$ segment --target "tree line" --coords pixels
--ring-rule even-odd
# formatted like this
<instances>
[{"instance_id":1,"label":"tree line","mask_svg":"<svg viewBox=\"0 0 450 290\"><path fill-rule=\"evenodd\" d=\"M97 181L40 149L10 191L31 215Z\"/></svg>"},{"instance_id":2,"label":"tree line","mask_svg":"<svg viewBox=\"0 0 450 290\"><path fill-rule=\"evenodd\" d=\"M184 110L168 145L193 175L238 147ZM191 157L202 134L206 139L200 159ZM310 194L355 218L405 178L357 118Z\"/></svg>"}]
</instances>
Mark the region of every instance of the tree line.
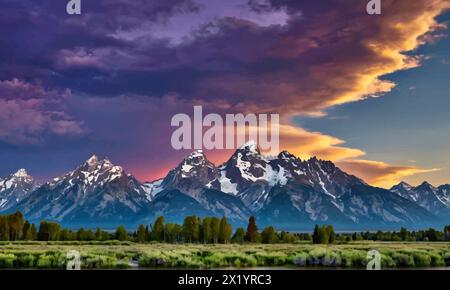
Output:
<instances>
[{"instance_id":1,"label":"tree line","mask_svg":"<svg viewBox=\"0 0 450 290\"><path fill-rule=\"evenodd\" d=\"M321 226L316 225L312 237L312 242L316 244L327 244L337 242L341 243L355 241L406 241L415 242L413 241L422 242L443 242L450 241L450 226L448 225L444 227L442 231L437 230L433 228L430 228L426 230L410 231L403 227L398 231L384 231L379 230L375 232L368 232L370 231L363 232L345 233L335 234L333 226L330 225L326 226L325 225Z\"/></svg>"},{"instance_id":2,"label":"tree line","mask_svg":"<svg viewBox=\"0 0 450 290\"><path fill-rule=\"evenodd\" d=\"M109 240L130 241L142 243L151 242L182 243L208 243L215 244L220 243L224 244L229 243L275 243L280 242L293 243L300 240L301 235L288 233L284 231L278 232L271 226L265 228L259 233L254 216L250 217L247 228L238 227L233 233L232 225L228 222L227 218L189 216L185 218L183 224L170 223L166 223L163 216L158 217L152 225L139 225L136 231L130 232L122 225L118 227L115 231L109 232L98 228L95 230L81 228L77 230L62 228L59 223L48 221L41 221L38 229L32 224L25 220L22 213L19 211L13 214L0 216L0 241L32 240L45 241L105 241Z\"/></svg>"},{"instance_id":3,"label":"tree line","mask_svg":"<svg viewBox=\"0 0 450 290\"><path fill-rule=\"evenodd\" d=\"M136 232L134 232L132 238L138 242L149 242L184 243L204 243L215 244L220 243L224 244L229 243L271 243L283 241L291 243L297 241L296 236L285 232L277 233L273 227L267 227L260 233L256 224L255 218L253 216L249 218L247 229L240 227L233 232L232 225L228 221L226 217L220 219L216 217L208 217L202 218L195 216L189 216L185 218L182 225L174 223L165 223L164 216L159 216L151 227L140 225ZM121 232L125 232L123 228Z\"/></svg>"},{"instance_id":4,"label":"tree line","mask_svg":"<svg viewBox=\"0 0 450 290\"><path fill-rule=\"evenodd\" d=\"M450 241L450 225L446 225L442 231L431 228L424 230L410 231L403 227L398 231L389 231L385 232L381 231L371 232L356 232L352 234L342 234L340 240L348 240L361 241L365 240L376 241L409 241L432 242L441 242Z\"/></svg>"},{"instance_id":5,"label":"tree line","mask_svg":"<svg viewBox=\"0 0 450 290\"><path fill-rule=\"evenodd\" d=\"M446 226L442 231L431 228L427 230L415 231L408 231L405 227L397 232L387 232L379 231L375 232L335 233L333 225L316 225L312 233L293 233L285 231L278 231L272 226L267 226L260 231L253 216L250 217L246 228L240 227L233 231L232 225L228 222L227 218L189 216L185 218L183 224L171 223L166 223L163 216L158 217L153 224L149 225L140 224L136 231L130 232L122 224L114 231L106 231L99 228L94 230L81 228L77 230L62 228L59 223L48 221L41 221L38 228L33 224L24 219L23 214L19 211L12 214L0 216L0 241L34 240L43 241L105 241L109 240L130 241L141 243L154 242L177 243L208 243L212 244L241 243L295 243L301 241L309 241L316 244L327 244L366 240L379 241L450 241L450 226Z\"/></svg>"}]
</instances>

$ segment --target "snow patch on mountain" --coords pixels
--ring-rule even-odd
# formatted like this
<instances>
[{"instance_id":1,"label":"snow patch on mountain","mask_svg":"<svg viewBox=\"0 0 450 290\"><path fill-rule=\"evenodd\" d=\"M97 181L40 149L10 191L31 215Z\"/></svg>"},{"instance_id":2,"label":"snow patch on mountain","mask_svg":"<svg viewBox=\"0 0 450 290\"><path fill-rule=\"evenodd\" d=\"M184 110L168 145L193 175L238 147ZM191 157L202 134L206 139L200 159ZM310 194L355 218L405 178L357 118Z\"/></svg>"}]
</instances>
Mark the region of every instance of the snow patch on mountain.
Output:
<instances>
[{"instance_id":1,"label":"snow patch on mountain","mask_svg":"<svg viewBox=\"0 0 450 290\"><path fill-rule=\"evenodd\" d=\"M226 173L225 171L221 171L220 173L221 175L219 179L218 180L220 184L220 190L225 193L230 194L236 195L238 194L237 185L238 184L232 183L230 179L226 177Z\"/></svg>"},{"instance_id":2,"label":"snow patch on mountain","mask_svg":"<svg viewBox=\"0 0 450 290\"><path fill-rule=\"evenodd\" d=\"M162 186L163 180L164 179L160 179L155 181L142 184L142 186L141 188L145 191L147 200L149 201L153 200L155 196L163 190L164 190L164 186Z\"/></svg>"}]
</instances>

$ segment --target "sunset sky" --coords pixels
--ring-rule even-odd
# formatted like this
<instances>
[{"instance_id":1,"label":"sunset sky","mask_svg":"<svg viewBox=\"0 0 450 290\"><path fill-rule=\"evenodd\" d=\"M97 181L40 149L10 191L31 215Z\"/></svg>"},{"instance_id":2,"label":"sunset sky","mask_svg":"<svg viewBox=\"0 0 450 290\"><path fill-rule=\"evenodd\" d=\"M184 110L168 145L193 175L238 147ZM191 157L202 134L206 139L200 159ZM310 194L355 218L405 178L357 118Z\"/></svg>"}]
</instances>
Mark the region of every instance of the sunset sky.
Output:
<instances>
[{"instance_id":1,"label":"sunset sky","mask_svg":"<svg viewBox=\"0 0 450 290\"><path fill-rule=\"evenodd\" d=\"M426 180L436 185L450 183L450 44L448 25L450 21L450 0L382 0L382 15L370 16L366 13L367 0L164 0L82 0L82 15L66 15L65 0L0 0L0 177L24 167L40 181L61 175L77 166L93 154L108 158L144 182L161 177L181 160L188 151L174 151L170 144L170 118L177 113L191 113L195 104L203 104L205 112L228 113L279 113L281 117L281 147L303 158L314 156L334 161L343 169L360 177L374 185L388 187L402 180L415 184ZM207 156L216 163L224 162L231 151L207 152Z\"/></svg>"}]
</instances>

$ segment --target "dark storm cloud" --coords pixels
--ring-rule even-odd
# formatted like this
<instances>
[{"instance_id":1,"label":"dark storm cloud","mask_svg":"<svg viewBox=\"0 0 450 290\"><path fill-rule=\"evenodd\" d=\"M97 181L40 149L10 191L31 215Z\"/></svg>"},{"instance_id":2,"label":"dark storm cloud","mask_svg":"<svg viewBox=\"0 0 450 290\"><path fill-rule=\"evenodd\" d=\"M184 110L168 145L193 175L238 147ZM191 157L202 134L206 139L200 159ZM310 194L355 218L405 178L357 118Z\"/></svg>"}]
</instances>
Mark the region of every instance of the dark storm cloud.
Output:
<instances>
[{"instance_id":1,"label":"dark storm cloud","mask_svg":"<svg viewBox=\"0 0 450 290\"><path fill-rule=\"evenodd\" d=\"M0 136L10 136L15 131L27 133L14 144L31 141L43 134L56 135L82 133L84 126L93 132L99 144L117 144L114 154L126 157L123 148L133 143L133 154L143 156L147 151L162 152L162 144L155 145L149 141L157 135L158 142L169 139L166 125L172 113L191 110L193 103L205 103L212 112L216 104L218 112L283 112L285 148L297 152L301 151L336 160L364 155L361 150L342 147L344 141L317 133L306 132L289 124L287 119L295 114L321 115L327 107L389 92L396 85L380 78L384 75L420 65L420 57L403 53L417 48L425 39L420 37L440 27L434 18L450 6L448 1L428 0L420 1L398 0L383 0L383 16L377 17L365 14L366 1L356 0L299 1L275 0L228 0L171 0L167 1L145 0L113 0L83 1L82 16L70 16L65 13L66 0L30 1L3 1L0 5L0 81L40 87L33 98L12 98L14 91L5 91L0 100L11 104L0 112L3 123L18 125L0 127ZM8 110L34 112L28 120L43 120L38 128L28 128L24 119L6 118ZM53 104L46 95L63 94L70 88L70 94L58 102L59 109L50 109ZM176 95L177 102L167 102L167 95ZM47 111L55 112L49 120L43 117ZM140 124L138 114L147 114ZM150 109L141 111L146 105Z\"/></svg>"},{"instance_id":2,"label":"dark storm cloud","mask_svg":"<svg viewBox=\"0 0 450 290\"><path fill-rule=\"evenodd\" d=\"M60 74L67 70L90 70L97 71L104 67L109 69L114 68L105 64L96 63L94 59L88 60L93 50L105 58L98 57L100 61L105 61L109 58L114 58L116 53L124 55L136 54L139 50L139 44L134 44L129 41L114 36L119 30L127 32L139 27L144 23L163 22L173 14L197 10L196 6L189 0L149 1L145 0L135 1L83 1L83 11L87 11L81 16L68 16L65 11L66 1L50 0L43 1L1 1L0 6L0 32L2 36L0 41L1 47L0 59L2 67L0 76L4 79L15 77L31 78L36 77L47 77ZM125 69L133 64L119 63L114 66L118 69ZM146 43L147 48L151 47L152 43Z\"/></svg>"}]
</instances>

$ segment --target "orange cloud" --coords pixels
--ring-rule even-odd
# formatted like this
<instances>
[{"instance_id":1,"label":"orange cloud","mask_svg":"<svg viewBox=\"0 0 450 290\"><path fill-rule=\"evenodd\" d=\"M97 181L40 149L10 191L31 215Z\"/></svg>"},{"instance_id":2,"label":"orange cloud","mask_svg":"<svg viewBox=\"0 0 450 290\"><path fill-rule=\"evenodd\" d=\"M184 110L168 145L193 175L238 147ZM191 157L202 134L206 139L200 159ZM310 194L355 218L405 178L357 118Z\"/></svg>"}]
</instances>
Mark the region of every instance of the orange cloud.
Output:
<instances>
[{"instance_id":1,"label":"orange cloud","mask_svg":"<svg viewBox=\"0 0 450 290\"><path fill-rule=\"evenodd\" d=\"M445 27L434 19L450 6L450 1L434 0L411 1L407 0L383 0L383 16L370 16L364 13L366 2L358 0L330 1L330 10L318 11L312 5L302 1L292 1L293 9L297 9L305 16L291 19L289 25L282 30L269 28L259 29L245 22L228 19L223 21L218 35L207 38L207 43L193 42L190 51L201 51L201 55L196 58L196 66L202 65L212 69L210 62L219 54L226 59L233 59L238 65L229 68L193 81L195 99L185 100L176 100L176 107L190 111L193 103L199 103L213 111L222 113L243 112L261 113L265 112L280 113L282 122L280 129L280 148L292 152L303 159L313 156L337 162L341 167L375 185L389 186L408 176L435 171L418 167L393 165L382 162L357 159L365 155L364 150L346 147L344 140L317 132L311 132L293 125L289 119L296 115L324 116L324 109L337 105L361 100L390 92L397 84L380 78L388 74L420 66L422 56L414 56L404 53L413 51L421 45L436 38L429 35ZM213 152L211 158L217 163L224 161L229 156L227 151ZM223 67L218 62L216 67Z\"/></svg>"},{"instance_id":2,"label":"orange cloud","mask_svg":"<svg viewBox=\"0 0 450 290\"><path fill-rule=\"evenodd\" d=\"M418 174L438 171L441 169L426 169L410 166L399 166L388 164L383 162L366 160L346 160L336 163L340 168L361 178L370 184L381 187L389 188L403 180L403 178Z\"/></svg>"},{"instance_id":3,"label":"orange cloud","mask_svg":"<svg viewBox=\"0 0 450 290\"><path fill-rule=\"evenodd\" d=\"M342 169L347 172L355 175L372 185L387 188L402 181L404 178L418 174L438 171L440 169L428 169L412 166L402 166L390 164L383 162L358 159L367 153L359 149L344 147L345 141L334 137L316 132L309 132L301 128L287 125L280 125L282 147L280 148L287 150L303 159L307 159L313 156L326 160L332 160Z\"/></svg>"},{"instance_id":4,"label":"orange cloud","mask_svg":"<svg viewBox=\"0 0 450 290\"><path fill-rule=\"evenodd\" d=\"M303 159L308 158L312 156L316 156L322 159L337 161L346 159L359 157L365 155L365 152L361 150L342 146L346 141L327 135L315 132L310 132L301 128L289 125L280 125L280 149L288 151Z\"/></svg>"},{"instance_id":5,"label":"orange cloud","mask_svg":"<svg viewBox=\"0 0 450 290\"><path fill-rule=\"evenodd\" d=\"M396 85L392 82L380 79L384 75L420 66L421 56L414 56L404 53L413 51L421 45L434 39L431 35L446 26L437 22L435 18L450 7L450 1L433 0L411 1L407 0L383 1L383 15L378 17L371 16L360 12L365 10L363 1L349 1L330 1L330 8L319 12L315 10L309 11L311 5L301 3L293 4L306 18L291 19L290 28L285 31L256 31L242 23L224 24L222 34L229 38L228 43L222 43L222 52L228 57L246 61L248 65L244 71L226 73L208 77L197 84L196 96L207 99L213 95L220 100L226 100L233 106L241 110L250 108L254 112L266 111L281 112L286 116L301 114L320 115L323 110L332 106L356 101L390 92ZM265 68L262 64L267 59L277 59L290 64ZM236 42L240 43L244 51L252 51L251 57L247 59L248 55L239 55L234 48ZM234 39L245 34L245 38ZM258 69L252 71L252 64Z\"/></svg>"}]
</instances>

